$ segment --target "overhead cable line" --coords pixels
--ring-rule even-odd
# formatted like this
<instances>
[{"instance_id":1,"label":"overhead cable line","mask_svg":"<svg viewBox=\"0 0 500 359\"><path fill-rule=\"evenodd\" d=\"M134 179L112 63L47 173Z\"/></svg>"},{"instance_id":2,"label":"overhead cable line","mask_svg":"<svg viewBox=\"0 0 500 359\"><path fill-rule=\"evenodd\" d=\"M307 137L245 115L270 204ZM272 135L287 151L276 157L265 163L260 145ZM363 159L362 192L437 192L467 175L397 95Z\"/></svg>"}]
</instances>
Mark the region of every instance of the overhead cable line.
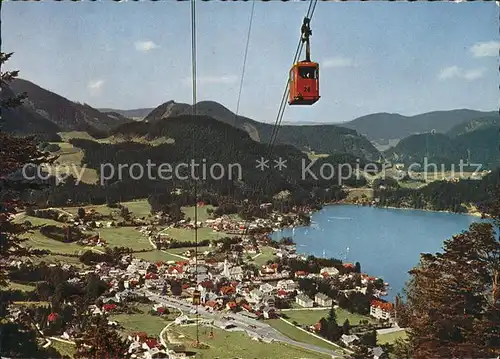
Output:
<instances>
[{"instance_id":1,"label":"overhead cable line","mask_svg":"<svg viewBox=\"0 0 500 359\"><path fill-rule=\"evenodd\" d=\"M277 138L279 128L281 125L282 120L286 106L286 100L289 93L290 79L288 76L285 88L278 111L277 117L275 123L273 127L273 131L269 140L266 158L270 158ZM306 18L310 20L312 19L318 0L310 0L308 9L306 14ZM302 51L303 45L302 36L299 40L292 64L297 63ZM257 197L259 202L262 195L262 187L269 177L270 173L268 172L267 176L261 177L261 181L257 187ZM245 224L245 230L243 236L248 235L249 223L248 219Z\"/></svg>"},{"instance_id":2,"label":"overhead cable line","mask_svg":"<svg viewBox=\"0 0 500 359\"><path fill-rule=\"evenodd\" d=\"M196 42L196 0L191 0L190 6L191 10L191 51L192 73L192 113L193 121L196 122L197 108L197 65ZM195 280L198 286L198 207L198 193L196 179L194 179L194 184L193 189L195 202L194 207L194 218L195 226L194 224L195 254ZM198 301L195 302L196 310L196 346L199 346L199 324ZM197 150L196 146L197 136L196 137L197 131L193 131L192 142L193 161L195 159ZM193 295L193 302L195 298Z\"/></svg>"}]
</instances>

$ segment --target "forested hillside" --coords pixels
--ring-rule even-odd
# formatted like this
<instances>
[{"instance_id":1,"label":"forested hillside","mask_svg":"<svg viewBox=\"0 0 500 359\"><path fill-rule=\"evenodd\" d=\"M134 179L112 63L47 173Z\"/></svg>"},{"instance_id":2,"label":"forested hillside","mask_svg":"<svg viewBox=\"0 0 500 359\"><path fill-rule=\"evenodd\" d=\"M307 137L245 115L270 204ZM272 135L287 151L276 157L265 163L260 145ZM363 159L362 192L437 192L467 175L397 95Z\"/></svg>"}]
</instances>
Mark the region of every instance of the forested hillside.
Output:
<instances>
[{"instance_id":1,"label":"forested hillside","mask_svg":"<svg viewBox=\"0 0 500 359\"><path fill-rule=\"evenodd\" d=\"M466 206L471 205L477 207L490 199L492 190L500 184L500 170L496 170L486 176L481 180L461 180L458 182L436 181L429 184L419 189L400 188L376 189L374 195L379 201L379 205L384 206L402 208L409 208L444 211L450 211L459 213L463 213L468 211Z\"/></svg>"},{"instance_id":2,"label":"forested hillside","mask_svg":"<svg viewBox=\"0 0 500 359\"><path fill-rule=\"evenodd\" d=\"M100 185L79 184L75 188L70 182L38 198L42 203L48 201L53 205L64 203L69 199L74 203L121 201L147 197L152 193L180 191L187 202L193 196L194 177L199 177L197 184L199 193L203 193L211 201L222 198L229 198L234 201L249 199L253 202L269 201L275 195L282 191L290 191L293 203L315 203L338 198L338 189L340 184L359 186L366 184L365 178L356 179L353 174L349 179L347 168L341 173L345 176L340 180L338 164L350 163L353 167L357 165L364 166L364 161L349 154L342 154L320 159L311 168L312 176L302 170L312 162L307 155L290 145L278 145L273 150L272 156L268 157L268 146L252 140L246 132L205 116L181 116L154 123L136 122L123 125L113 132L114 136L127 136L131 134L149 139L167 136L171 141L156 145L126 141L114 144L104 143L86 139L72 139L69 143L85 152L83 161L88 167L96 169L101 178L107 179ZM180 168L177 174L175 167L180 164L190 164L192 160L199 166L193 176L191 168ZM274 160L281 158L286 161L286 168L276 169ZM255 167L261 158L269 160L264 171ZM334 174L328 169L320 171L321 166L326 163L334 168ZM164 164L163 177L171 175L171 179L160 178L159 167ZM139 168L129 171L133 164L143 167L144 174ZM152 164L151 170L148 174L148 161ZM213 176L210 171L212 165L214 169ZM206 166L205 174L201 165ZM121 177L119 170L122 165Z\"/></svg>"},{"instance_id":3,"label":"forested hillside","mask_svg":"<svg viewBox=\"0 0 500 359\"><path fill-rule=\"evenodd\" d=\"M302 151L313 151L324 154L348 153L372 161L379 160L380 152L365 138L353 130L332 124L326 125L281 125L277 136L276 143L292 145ZM211 117L215 119L245 131L256 141L268 144L273 133L274 125L253 120L243 116L238 116L219 103L211 101L202 101L197 104L196 108L197 114ZM157 107L146 117L144 121L153 122L167 119L181 115L192 114L192 105L170 101Z\"/></svg>"}]
</instances>

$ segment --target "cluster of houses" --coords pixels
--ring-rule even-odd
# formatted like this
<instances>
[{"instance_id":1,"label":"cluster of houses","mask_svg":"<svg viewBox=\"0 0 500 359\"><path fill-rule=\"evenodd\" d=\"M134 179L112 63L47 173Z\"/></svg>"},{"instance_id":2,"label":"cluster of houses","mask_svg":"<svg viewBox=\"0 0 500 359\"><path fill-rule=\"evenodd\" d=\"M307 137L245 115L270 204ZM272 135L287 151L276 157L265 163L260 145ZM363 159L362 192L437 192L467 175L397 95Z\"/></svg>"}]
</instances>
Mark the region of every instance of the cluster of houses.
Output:
<instances>
[{"instance_id":1,"label":"cluster of houses","mask_svg":"<svg viewBox=\"0 0 500 359\"><path fill-rule=\"evenodd\" d=\"M167 354L167 348L155 338L150 337L147 333L143 332L139 332L135 333L131 333L128 337L129 346L128 353L130 353L132 358L142 358L146 359L161 358L170 358L171 356Z\"/></svg>"},{"instance_id":2,"label":"cluster of houses","mask_svg":"<svg viewBox=\"0 0 500 359\"><path fill-rule=\"evenodd\" d=\"M226 215L213 219L206 220L205 225L217 232L234 233L238 233L250 230L264 229L273 228L275 231L281 228L302 225L297 214L281 214L276 212L272 212L267 219L258 218L250 222L241 221ZM270 203L261 204L261 207L270 206Z\"/></svg>"},{"instance_id":3,"label":"cluster of houses","mask_svg":"<svg viewBox=\"0 0 500 359\"><path fill-rule=\"evenodd\" d=\"M308 296L304 294L300 294L295 297L295 299L296 303L302 307L307 308L311 308L315 306L315 304L319 307L331 307L333 303L333 300L325 294L321 293L317 293L314 299L312 299Z\"/></svg>"},{"instance_id":4,"label":"cluster of houses","mask_svg":"<svg viewBox=\"0 0 500 359\"><path fill-rule=\"evenodd\" d=\"M143 288L160 291L173 292L169 285L170 278L183 282L181 296L188 301L192 300L195 291L200 292L200 304L208 311L237 312L250 318L266 320L277 317L276 302L278 298L293 300L302 308L323 307L332 307L334 300L324 293L317 293L312 299L300 290L297 279L302 278L320 278L337 277L341 282L353 277L353 273L340 274L339 269L332 267L324 267L317 273L278 271L277 263L260 266L258 273L226 260L222 261L211 260L207 258L192 258L185 260L152 263L126 254L120 260L119 266L106 263L97 264L90 270L79 272L75 278L71 278L69 282L83 282L88 273L96 273L110 288L100 300L101 304L88 307L92 314L99 315L115 312L120 309L122 303L135 300L144 295L138 290ZM150 358L161 356L166 349L152 339L141 336L131 336L131 352L139 357ZM377 319L393 321L394 311L392 304L379 300L371 302L370 315ZM296 254L292 246L280 246L279 251L284 252L287 256ZM166 310L160 305L152 306L152 312L162 316ZM377 279L364 274L361 281L364 285ZM355 335L345 339L351 346L356 341ZM65 332L63 337L71 341L73 333ZM345 263L345 268L354 266L350 263ZM22 265L19 263L11 263L11 265Z\"/></svg>"},{"instance_id":5,"label":"cluster of houses","mask_svg":"<svg viewBox=\"0 0 500 359\"><path fill-rule=\"evenodd\" d=\"M84 238L79 241L79 244L86 246L99 247L105 247L107 243L106 242L105 240L100 237L99 233L96 234L85 238Z\"/></svg>"},{"instance_id":6,"label":"cluster of houses","mask_svg":"<svg viewBox=\"0 0 500 359\"><path fill-rule=\"evenodd\" d=\"M331 307L334 300L324 293L317 293L312 299L299 290L298 278L323 278L336 277L342 282L353 278L353 273L341 274L337 268L329 267L322 268L319 273L308 273L304 271L290 272L286 270L278 270L278 263L262 265L256 274L244 266L231 263L227 260L217 261L201 255L194 259L192 251L184 254L189 259L185 260L152 263L128 255L121 258L119 267L104 263L97 264L93 269L80 272L77 277L69 280L75 282L84 281L87 274L91 272L96 273L110 288L101 299L102 304L89 306L89 310L95 315L101 315L119 310L121 303L137 299L141 296L139 289L143 288L165 292L173 292L169 285L169 280L174 279L182 281L182 297L191 301L195 292L199 292L201 305L208 311L233 311L255 319L269 319L277 317L276 299L286 299L295 301L302 308L323 307ZM298 224L298 216L272 213L269 219L258 219L248 224L227 216L206 220L205 223L183 220L176 223L176 227L190 228L206 226L218 232L241 232L247 229L270 228L281 228L286 224ZM151 358L160 356L167 350L155 340L137 332L129 337L131 343L129 351L138 357ZM391 305L382 301L373 301L369 311L372 317L383 320L393 320L393 309ZM280 245L275 254L279 258L299 258L294 245ZM138 230L158 243L169 242L168 237L162 237L157 234L153 226L141 226ZM361 286L344 291L366 291L366 285L377 278L362 274ZM97 235L85 239L85 245L106 246L105 242ZM250 241L241 243L247 253L257 253L258 249ZM87 230L88 222L74 218L75 224L83 230ZM151 310L158 315L163 315L166 309L156 304ZM67 340L72 340L72 334L67 332L63 334ZM343 338L352 345L356 338ZM99 226L111 226L112 222L102 222ZM353 264L345 262L344 267L353 269ZM267 207L272 204L262 204Z\"/></svg>"},{"instance_id":7,"label":"cluster of houses","mask_svg":"<svg viewBox=\"0 0 500 359\"><path fill-rule=\"evenodd\" d=\"M360 338L356 335L347 335L343 334L341 337L340 341L347 347L354 349L357 347L360 342ZM389 359L389 357L380 346L379 346L368 349L369 353L373 359Z\"/></svg>"}]
</instances>

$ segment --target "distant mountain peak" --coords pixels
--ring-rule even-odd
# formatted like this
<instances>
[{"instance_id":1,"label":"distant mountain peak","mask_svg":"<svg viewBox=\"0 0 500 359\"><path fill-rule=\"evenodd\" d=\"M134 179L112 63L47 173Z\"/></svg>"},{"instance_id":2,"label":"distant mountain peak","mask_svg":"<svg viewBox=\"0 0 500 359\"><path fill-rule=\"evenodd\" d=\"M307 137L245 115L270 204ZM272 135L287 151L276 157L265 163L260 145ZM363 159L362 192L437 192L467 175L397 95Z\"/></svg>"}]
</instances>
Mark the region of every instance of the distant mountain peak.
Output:
<instances>
[{"instance_id":1,"label":"distant mountain peak","mask_svg":"<svg viewBox=\"0 0 500 359\"><path fill-rule=\"evenodd\" d=\"M20 109L2 114L12 132L16 132L20 131L28 134L36 129L30 130L30 125L24 122L28 122L32 123L36 117L45 119L45 122L37 124L36 133L54 133L54 126L49 126L49 122L53 124L61 131L82 131L93 132L96 134L103 135L113 128L124 123L132 121L117 114L111 115L105 114L85 103L80 103L72 101L54 92L45 89L25 79L16 79L11 82L9 87L12 92L16 94L26 92L28 97L24 102ZM21 116L19 110L23 113Z\"/></svg>"},{"instance_id":2,"label":"distant mountain peak","mask_svg":"<svg viewBox=\"0 0 500 359\"><path fill-rule=\"evenodd\" d=\"M445 133L451 130L455 126L471 119L495 114L495 112L487 112L468 109L456 109L452 110L442 110L429 112L412 116L406 116L395 113L377 113L363 116L341 124L342 126L356 130L357 132L365 135L370 140L378 142L398 139L402 139L411 135L421 133L426 133L434 130L438 133Z\"/></svg>"}]
</instances>

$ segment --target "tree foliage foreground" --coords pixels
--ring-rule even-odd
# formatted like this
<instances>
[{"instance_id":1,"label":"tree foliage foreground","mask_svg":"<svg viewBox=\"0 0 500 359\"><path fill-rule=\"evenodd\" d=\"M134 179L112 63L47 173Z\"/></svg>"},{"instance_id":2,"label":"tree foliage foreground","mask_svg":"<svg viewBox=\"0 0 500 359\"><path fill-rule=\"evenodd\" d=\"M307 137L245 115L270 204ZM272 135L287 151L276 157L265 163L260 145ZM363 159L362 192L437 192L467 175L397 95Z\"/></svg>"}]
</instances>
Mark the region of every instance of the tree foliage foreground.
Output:
<instances>
[{"instance_id":1,"label":"tree foliage foreground","mask_svg":"<svg viewBox=\"0 0 500 359\"><path fill-rule=\"evenodd\" d=\"M490 358L500 356L500 241L496 230L500 224L500 188L493 192L485 212L492 221L471 224L468 230L444 242L443 252L434 254L422 254L419 265L410 271L411 277L407 287L407 301L404 305L404 321L408 323L408 341L398 341L395 346L396 356L400 358L424 359L435 358Z\"/></svg>"}]
</instances>

